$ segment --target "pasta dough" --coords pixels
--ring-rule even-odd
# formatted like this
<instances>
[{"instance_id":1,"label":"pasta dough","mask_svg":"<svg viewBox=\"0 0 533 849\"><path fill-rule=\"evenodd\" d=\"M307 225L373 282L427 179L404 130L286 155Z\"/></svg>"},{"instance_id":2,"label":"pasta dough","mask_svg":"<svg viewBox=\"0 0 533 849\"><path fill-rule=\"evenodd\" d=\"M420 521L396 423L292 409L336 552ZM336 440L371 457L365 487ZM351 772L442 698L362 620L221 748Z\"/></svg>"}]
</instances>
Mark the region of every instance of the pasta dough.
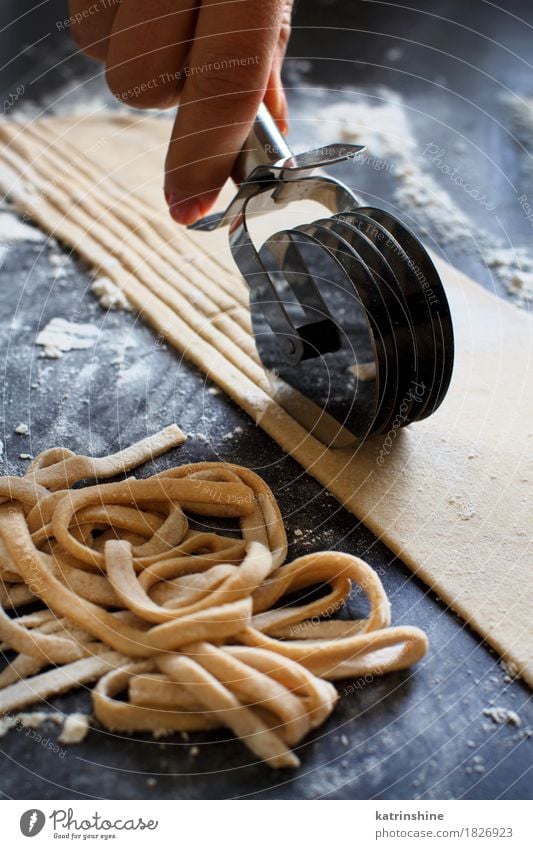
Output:
<instances>
[{"instance_id":1,"label":"pasta dough","mask_svg":"<svg viewBox=\"0 0 533 849\"><path fill-rule=\"evenodd\" d=\"M41 120L25 127L3 122L0 183L20 209L75 249L121 289L135 309L249 413L291 455L373 531L533 685L533 608L528 534L533 510L532 424L533 390L531 371L533 336L529 317L489 294L444 262L437 261L447 289L454 320L457 346L456 367L448 397L434 416L400 432L393 432L387 444L377 438L357 452L326 450L273 403L253 345L249 323L246 288L233 267L225 232L188 233L171 222L164 207L160 183L168 128L166 121L124 117Z\"/></svg>"},{"instance_id":2,"label":"pasta dough","mask_svg":"<svg viewBox=\"0 0 533 849\"><path fill-rule=\"evenodd\" d=\"M39 600L46 606L32 614L11 616L0 606L1 649L16 651L15 659L0 673L0 713L6 714L88 682L97 681L93 694L95 715L110 731L151 731L156 734L229 726L257 756L273 767L297 766L299 762L291 747L328 718L339 696L329 680L362 674L379 675L410 666L424 655L428 644L424 633L414 627L390 627L390 607L379 578L361 559L335 552L316 553L283 565L288 550L284 527L275 499L263 480L247 469L225 463L199 463L170 469L148 478L70 488L89 477L110 478L184 442L181 430L174 426L110 457L98 459L78 456L64 449L51 449L38 456L23 478L0 477L0 577L5 593L4 601L18 607ZM354 585L365 593L371 610L366 619L351 621L322 621L322 617L342 608ZM240 521L240 536L226 536L189 528L188 513ZM330 589L318 599L306 601L305 590L324 584ZM286 595L300 591L302 604L282 604ZM23 586L29 597L15 602L14 593ZM88 722L70 731L83 739ZM129 694L126 701L114 698L124 690Z\"/></svg>"}]
</instances>

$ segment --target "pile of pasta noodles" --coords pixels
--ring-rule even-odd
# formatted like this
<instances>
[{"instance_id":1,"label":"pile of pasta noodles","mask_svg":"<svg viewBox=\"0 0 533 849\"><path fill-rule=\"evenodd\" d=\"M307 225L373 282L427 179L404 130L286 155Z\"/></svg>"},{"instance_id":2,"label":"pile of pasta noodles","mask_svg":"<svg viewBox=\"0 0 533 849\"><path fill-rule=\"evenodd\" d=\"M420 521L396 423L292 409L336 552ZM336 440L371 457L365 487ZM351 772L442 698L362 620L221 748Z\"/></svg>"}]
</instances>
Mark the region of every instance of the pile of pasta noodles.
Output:
<instances>
[{"instance_id":1,"label":"pile of pasta noodles","mask_svg":"<svg viewBox=\"0 0 533 849\"><path fill-rule=\"evenodd\" d=\"M292 748L330 715L338 696L331 680L381 674L409 667L427 652L426 635L414 627L390 627L390 605L377 574L359 558L332 551L309 554L286 564L287 542L283 523L274 495L258 475L244 468L218 461L183 465L140 480L124 473L184 442L183 433L174 425L114 455L96 460L58 447L40 453L23 477L0 477L0 638L3 650L16 653L0 673L0 714L7 714L79 686L96 683L92 692L94 715L105 728L114 732L152 731L155 735L228 726L256 756L274 767L296 766L299 762ZM360 621L324 618L341 609L355 586L368 597L369 615ZM197 517L196 527L215 527L218 518L239 520L240 534L209 532L192 528L189 517ZM303 602L283 603L293 593L303 594ZM319 598L313 591L319 585L327 588ZM123 475L119 483L99 481Z\"/></svg>"}]
</instances>

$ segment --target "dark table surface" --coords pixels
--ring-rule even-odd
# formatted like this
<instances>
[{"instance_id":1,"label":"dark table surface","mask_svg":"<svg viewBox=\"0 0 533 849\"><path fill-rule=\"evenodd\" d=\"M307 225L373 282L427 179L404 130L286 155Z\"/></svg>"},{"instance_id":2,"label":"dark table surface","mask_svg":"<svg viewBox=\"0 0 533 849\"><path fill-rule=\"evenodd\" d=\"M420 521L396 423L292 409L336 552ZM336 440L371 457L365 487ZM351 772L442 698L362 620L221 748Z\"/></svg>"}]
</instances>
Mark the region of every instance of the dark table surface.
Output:
<instances>
[{"instance_id":1,"label":"dark table surface","mask_svg":"<svg viewBox=\"0 0 533 849\"><path fill-rule=\"evenodd\" d=\"M494 654L383 546L223 395L210 393L204 377L170 350L158 345L150 329L133 313L105 313L89 292L90 275L76 259L64 254L58 266L58 245L36 237L14 240L1 252L0 353L4 379L2 406L3 473L22 473L28 462L19 457L58 443L83 452L108 453L176 421L190 437L185 445L146 468L143 473L194 460L220 459L247 465L262 474L279 499L291 542L290 557L329 547L359 554L378 570L392 603L394 624L414 624L426 630L431 642L430 654L415 669L372 681L340 682L341 699L330 720L300 747L301 769L276 773L256 763L245 747L228 733L191 734L189 739L116 736L95 727L81 744L56 753L19 730L0 738L3 757L0 790L7 798L380 798L532 798L532 710L529 689L506 676ZM512 232L515 242L528 244L528 228L516 205L516 190L522 167L523 146L508 136L500 96L502 84L523 95L533 94L531 68L526 66L533 16L527 4L507 4L506 14L487 3L419 2L422 12L385 2L344 4L317 2L300 4L287 67L287 80L296 121L292 137L303 142L310 135L303 118L324 100L317 87L330 89L329 99L374 95L381 85L400 93L408 102L417 136L431 141L437 132L444 148L459 136L469 139L464 162L478 184L498 198L497 214L473 206L472 219L488 233ZM16 79L27 81L19 108L52 103L58 91L65 106L102 94L102 82L89 62L76 55L49 23L41 30L52 34L17 62L16 76L2 78L4 92L12 92ZM37 330L57 316L100 326L99 346L90 351L71 351L58 361L40 358L34 342ZM464 245L447 244L445 255L487 285L498 288L476 251ZM81 690L51 701L52 708L90 711L90 692ZM482 712L495 705L517 712L522 725L496 724ZM375 194L375 175L357 171L357 190ZM385 202L394 177L381 174L380 199ZM19 422L29 423L29 437L13 433ZM47 726L45 735L54 741L57 731ZM410 221L422 230L427 221ZM352 613L362 612L353 601Z\"/></svg>"}]
</instances>

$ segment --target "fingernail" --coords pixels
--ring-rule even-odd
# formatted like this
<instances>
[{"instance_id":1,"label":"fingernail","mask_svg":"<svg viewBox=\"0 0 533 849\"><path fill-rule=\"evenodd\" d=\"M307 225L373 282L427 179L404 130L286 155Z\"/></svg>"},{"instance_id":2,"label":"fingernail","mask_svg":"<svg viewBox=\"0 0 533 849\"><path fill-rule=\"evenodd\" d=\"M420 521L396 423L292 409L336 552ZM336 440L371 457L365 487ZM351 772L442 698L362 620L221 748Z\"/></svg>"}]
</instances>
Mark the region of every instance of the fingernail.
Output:
<instances>
[{"instance_id":1,"label":"fingernail","mask_svg":"<svg viewBox=\"0 0 533 849\"><path fill-rule=\"evenodd\" d=\"M200 203L197 198L184 198L177 193L164 190L165 197L171 217L178 223L184 225L190 225L197 221L202 215L202 209Z\"/></svg>"},{"instance_id":2,"label":"fingernail","mask_svg":"<svg viewBox=\"0 0 533 849\"><path fill-rule=\"evenodd\" d=\"M286 109L280 109L275 118L275 122L278 129L282 134L284 136L288 135L289 129L289 125L288 120L285 116Z\"/></svg>"}]
</instances>

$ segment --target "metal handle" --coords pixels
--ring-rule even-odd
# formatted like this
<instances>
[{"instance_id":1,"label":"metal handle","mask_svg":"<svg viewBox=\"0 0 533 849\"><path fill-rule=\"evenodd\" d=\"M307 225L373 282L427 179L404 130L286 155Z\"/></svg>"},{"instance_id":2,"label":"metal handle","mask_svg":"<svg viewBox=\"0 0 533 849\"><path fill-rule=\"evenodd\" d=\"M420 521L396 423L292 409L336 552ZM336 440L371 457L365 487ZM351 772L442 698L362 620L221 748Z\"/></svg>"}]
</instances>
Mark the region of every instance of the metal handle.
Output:
<instances>
[{"instance_id":1,"label":"metal handle","mask_svg":"<svg viewBox=\"0 0 533 849\"><path fill-rule=\"evenodd\" d=\"M252 128L236 161L231 175L233 180L239 185L246 180L256 167L262 165L268 165L292 157L292 152L275 123L266 106L262 103L259 108Z\"/></svg>"}]
</instances>

